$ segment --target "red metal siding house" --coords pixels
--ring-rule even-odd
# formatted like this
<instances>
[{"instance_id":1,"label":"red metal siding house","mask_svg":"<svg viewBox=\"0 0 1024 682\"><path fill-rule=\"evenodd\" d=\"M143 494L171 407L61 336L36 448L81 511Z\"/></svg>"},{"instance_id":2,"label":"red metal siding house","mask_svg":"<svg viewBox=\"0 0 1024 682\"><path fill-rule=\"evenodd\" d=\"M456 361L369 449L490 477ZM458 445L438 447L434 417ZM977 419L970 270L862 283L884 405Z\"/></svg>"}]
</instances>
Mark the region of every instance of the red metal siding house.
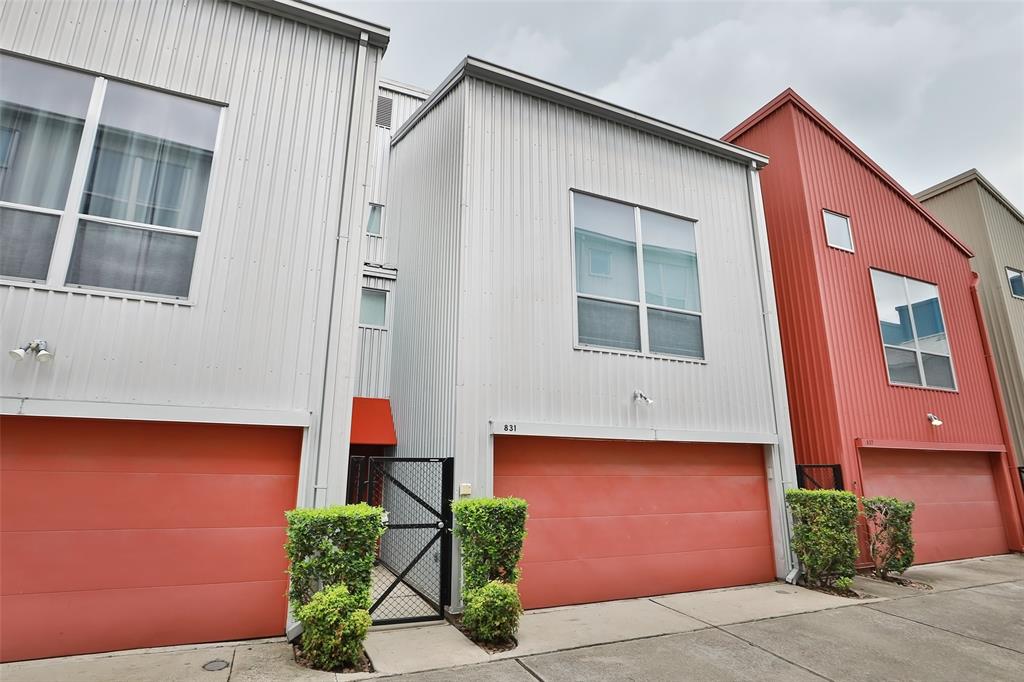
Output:
<instances>
[{"instance_id":1,"label":"red metal siding house","mask_svg":"<svg viewBox=\"0 0 1024 682\"><path fill-rule=\"evenodd\" d=\"M898 184L793 91L788 89L725 136L725 140L768 155L772 162L760 174L778 302L787 380L798 464L841 464L845 487L859 495L892 495L917 501L914 531L920 563L1021 550L1022 536L1013 457L997 386L992 381L989 346L976 309L976 277L970 268L970 252Z\"/></svg>"}]
</instances>

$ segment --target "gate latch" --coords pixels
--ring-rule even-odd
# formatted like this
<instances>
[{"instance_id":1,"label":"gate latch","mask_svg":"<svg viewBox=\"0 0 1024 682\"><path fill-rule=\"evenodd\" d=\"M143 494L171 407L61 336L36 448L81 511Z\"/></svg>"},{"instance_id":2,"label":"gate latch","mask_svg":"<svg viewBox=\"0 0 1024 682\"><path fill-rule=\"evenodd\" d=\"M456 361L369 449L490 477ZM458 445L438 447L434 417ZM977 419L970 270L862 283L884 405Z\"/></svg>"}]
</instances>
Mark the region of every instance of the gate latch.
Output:
<instances>
[{"instance_id":1,"label":"gate latch","mask_svg":"<svg viewBox=\"0 0 1024 682\"><path fill-rule=\"evenodd\" d=\"M438 521L436 525L437 528L440 529L444 529L444 522L442 521Z\"/></svg>"}]
</instances>

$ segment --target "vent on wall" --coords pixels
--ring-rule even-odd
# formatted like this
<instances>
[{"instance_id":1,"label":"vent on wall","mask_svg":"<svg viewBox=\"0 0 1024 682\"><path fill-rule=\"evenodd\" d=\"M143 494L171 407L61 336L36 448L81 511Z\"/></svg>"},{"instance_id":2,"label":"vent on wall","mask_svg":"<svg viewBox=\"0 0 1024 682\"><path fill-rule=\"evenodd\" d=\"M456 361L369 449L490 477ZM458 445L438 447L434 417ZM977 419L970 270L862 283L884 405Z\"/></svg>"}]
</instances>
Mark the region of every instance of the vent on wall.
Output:
<instances>
[{"instance_id":1,"label":"vent on wall","mask_svg":"<svg viewBox=\"0 0 1024 682\"><path fill-rule=\"evenodd\" d=\"M387 128L391 128L392 112L392 99L384 96L378 96L377 102L376 125Z\"/></svg>"}]
</instances>

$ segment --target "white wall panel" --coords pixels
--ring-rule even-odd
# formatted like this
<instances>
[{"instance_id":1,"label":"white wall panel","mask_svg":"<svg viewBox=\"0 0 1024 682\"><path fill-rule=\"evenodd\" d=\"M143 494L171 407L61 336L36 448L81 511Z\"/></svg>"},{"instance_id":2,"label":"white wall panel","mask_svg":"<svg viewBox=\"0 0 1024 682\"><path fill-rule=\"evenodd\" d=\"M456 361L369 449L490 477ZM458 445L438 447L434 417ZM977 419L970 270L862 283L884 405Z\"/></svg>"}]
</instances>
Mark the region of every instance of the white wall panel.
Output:
<instances>
[{"instance_id":1,"label":"white wall panel","mask_svg":"<svg viewBox=\"0 0 1024 682\"><path fill-rule=\"evenodd\" d=\"M341 277L358 286L358 258L346 259L350 241L358 253L361 233L348 224L362 214L346 215L341 206L347 182L353 202L367 203L362 177L368 162L366 150L348 149L358 41L223 0L111 2L23 2L16 0L0 3L0 48L130 81L226 103L193 280L194 305L135 300L99 293L72 293L3 285L0 289L0 342L7 348L39 336L57 346L57 359L51 364L0 362L0 391L10 397L305 411L319 408L335 261L356 263L352 272ZM379 51L370 47L362 72L359 129L367 147ZM352 353L355 292L349 292L339 325L349 339L341 352Z\"/></svg>"}]
</instances>

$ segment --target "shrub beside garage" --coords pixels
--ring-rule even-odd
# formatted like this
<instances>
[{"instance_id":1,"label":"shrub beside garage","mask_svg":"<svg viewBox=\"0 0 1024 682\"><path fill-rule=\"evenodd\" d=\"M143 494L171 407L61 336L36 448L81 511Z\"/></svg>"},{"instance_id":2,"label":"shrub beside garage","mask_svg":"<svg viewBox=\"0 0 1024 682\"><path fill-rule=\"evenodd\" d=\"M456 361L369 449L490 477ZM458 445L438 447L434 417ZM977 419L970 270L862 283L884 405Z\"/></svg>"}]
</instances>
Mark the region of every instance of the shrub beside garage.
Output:
<instances>
[{"instance_id":1,"label":"shrub beside garage","mask_svg":"<svg viewBox=\"0 0 1024 682\"><path fill-rule=\"evenodd\" d=\"M799 490L786 490L786 499L794 520L792 546L805 572L805 578L809 586L845 590L849 589L856 574L855 565L858 552L856 525L858 513L857 498L852 492L833 490Z\"/></svg>"},{"instance_id":2,"label":"shrub beside garage","mask_svg":"<svg viewBox=\"0 0 1024 682\"><path fill-rule=\"evenodd\" d=\"M364 638L371 622L369 613L372 573L378 541L385 531L382 508L361 503L312 509L297 509L287 512L288 540L285 549L290 563L289 572L291 580L289 599L293 613L303 626L301 649L309 664L319 669L334 670L356 665L362 655Z\"/></svg>"}]
</instances>

